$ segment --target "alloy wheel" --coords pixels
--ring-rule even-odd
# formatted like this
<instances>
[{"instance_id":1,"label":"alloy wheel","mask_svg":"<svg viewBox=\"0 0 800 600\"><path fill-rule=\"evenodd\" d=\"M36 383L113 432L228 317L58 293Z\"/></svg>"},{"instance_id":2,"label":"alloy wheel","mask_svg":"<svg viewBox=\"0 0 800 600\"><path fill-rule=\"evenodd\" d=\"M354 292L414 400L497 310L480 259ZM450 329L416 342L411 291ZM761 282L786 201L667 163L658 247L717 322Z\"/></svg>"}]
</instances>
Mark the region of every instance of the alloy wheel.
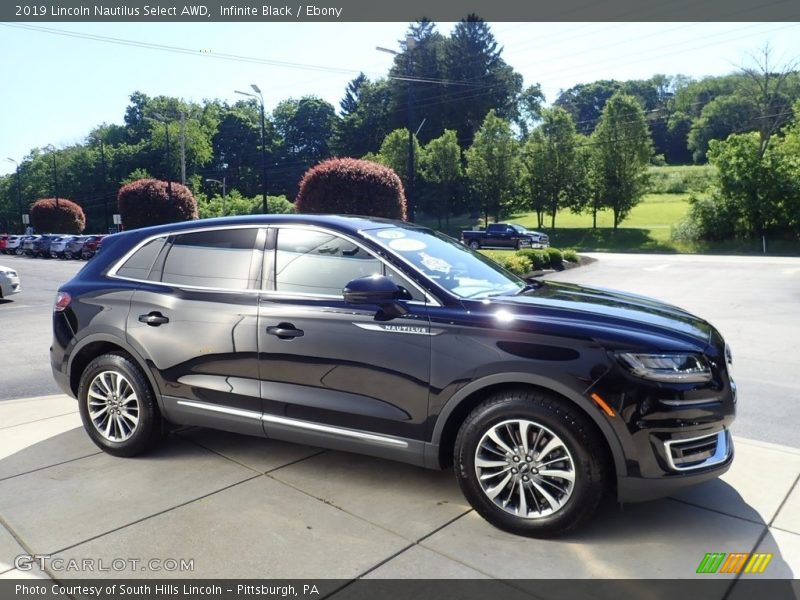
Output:
<instances>
[{"instance_id":1,"label":"alloy wheel","mask_svg":"<svg viewBox=\"0 0 800 600\"><path fill-rule=\"evenodd\" d=\"M114 442L121 442L130 438L136 430L139 422L140 409L138 397L131 383L121 373L114 371L102 371L93 378L88 390L87 401L88 413L93 425L100 435L107 440Z\"/></svg>"},{"instance_id":2,"label":"alloy wheel","mask_svg":"<svg viewBox=\"0 0 800 600\"><path fill-rule=\"evenodd\" d=\"M482 437L475 451L475 470L480 487L486 496L496 505L511 515L527 519L537 519L549 516L561 510L572 496L576 475L575 463L564 441L549 429L538 423L525 419L513 419L504 421L492 426Z\"/></svg>"}]
</instances>

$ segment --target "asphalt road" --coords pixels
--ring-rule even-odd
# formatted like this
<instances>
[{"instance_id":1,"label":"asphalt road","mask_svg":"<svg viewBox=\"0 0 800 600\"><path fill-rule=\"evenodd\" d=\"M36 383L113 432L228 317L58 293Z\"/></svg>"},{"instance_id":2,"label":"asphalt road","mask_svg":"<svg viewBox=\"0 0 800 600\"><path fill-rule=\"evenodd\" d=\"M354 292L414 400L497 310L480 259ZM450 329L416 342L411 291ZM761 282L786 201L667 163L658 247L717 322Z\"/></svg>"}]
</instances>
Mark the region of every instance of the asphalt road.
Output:
<instances>
[{"instance_id":1,"label":"asphalt road","mask_svg":"<svg viewBox=\"0 0 800 600\"><path fill-rule=\"evenodd\" d=\"M731 346L733 355L733 374L739 390L738 414L732 430L735 435L800 448L800 258L679 255L601 254L591 254L598 262L552 275L550 279L618 289L655 297L684 308L711 322L722 334Z\"/></svg>"},{"instance_id":2,"label":"asphalt road","mask_svg":"<svg viewBox=\"0 0 800 600\"><path fill-rule=\"evenodd\" d=\"M0 302L0 400L62 393L54 381L50 371L49 350L51 339L51 319L53 303L57 288L72 277L86 262L78 260L36 259L25 257L0 255L0 265L12 268L19 273L22 291Z\"/></svg>"},{"instance_id":3,"label":"asphalt road","mask_svg":"<svg viewBox=\"0 0 800 600\"><path fill-rule=\"evenodd\" d=\"M781 444L800 447L800 291L800 258L670 255L596 254L597 263L548 276L553 279L619 289L657 297L685 308L709 320L721 331L733 348L734 359L733 372L739 388L739 412L733 431L735 435ZM43 260L0 255L0 264L16 269L20 274L23 291L0 304L0 400L60 393L50 374L48 354L52 305L57 287L76 273L85 263L78 261Z\"/></svg>"}]
</instances>

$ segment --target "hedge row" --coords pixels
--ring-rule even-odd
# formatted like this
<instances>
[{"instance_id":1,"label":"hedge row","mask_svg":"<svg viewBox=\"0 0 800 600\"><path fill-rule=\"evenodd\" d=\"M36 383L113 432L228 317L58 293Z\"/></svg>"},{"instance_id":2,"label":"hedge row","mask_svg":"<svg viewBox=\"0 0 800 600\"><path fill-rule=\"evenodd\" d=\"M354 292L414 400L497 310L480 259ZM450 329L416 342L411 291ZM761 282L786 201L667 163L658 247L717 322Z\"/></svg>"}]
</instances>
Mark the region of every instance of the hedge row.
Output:
<instances>
[{"instance_id":1,"label":"hedge row","mask_svg":"<svg viewBox=\"0 0 800 600\"><path fill-rule=\"evenodd\" d=\"M526 249L520 250L502 259L500 263L503 267L512 272L519 275L524 275L532 271L546 269L562 269L564 261L578 263L578 253L573 249L569 249L561 250L553 247L544 249Z\"/></svg>"}]
</instances>

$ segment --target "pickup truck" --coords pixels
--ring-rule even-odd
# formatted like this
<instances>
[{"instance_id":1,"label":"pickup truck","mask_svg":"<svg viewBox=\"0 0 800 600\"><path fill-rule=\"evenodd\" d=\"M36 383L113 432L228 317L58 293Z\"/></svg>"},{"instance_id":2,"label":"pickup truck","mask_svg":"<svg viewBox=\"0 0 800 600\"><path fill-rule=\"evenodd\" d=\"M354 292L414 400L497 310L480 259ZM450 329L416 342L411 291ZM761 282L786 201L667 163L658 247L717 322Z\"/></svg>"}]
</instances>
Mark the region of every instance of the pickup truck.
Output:
<instances>
[{"instance_id":1,"label":"pickup truck","mask_svg":"<svg viewBox=\"0 0 800 600\"><path fill-rule=\"evenodd\" d=\"M462 231L460 241L474 250L482 248L545 248L549 246L549 239L547 235L539 232L528 230L519 225L513 224L496 223L488 225L485 230L473 231Z\"/></svg>"}]
</instances>

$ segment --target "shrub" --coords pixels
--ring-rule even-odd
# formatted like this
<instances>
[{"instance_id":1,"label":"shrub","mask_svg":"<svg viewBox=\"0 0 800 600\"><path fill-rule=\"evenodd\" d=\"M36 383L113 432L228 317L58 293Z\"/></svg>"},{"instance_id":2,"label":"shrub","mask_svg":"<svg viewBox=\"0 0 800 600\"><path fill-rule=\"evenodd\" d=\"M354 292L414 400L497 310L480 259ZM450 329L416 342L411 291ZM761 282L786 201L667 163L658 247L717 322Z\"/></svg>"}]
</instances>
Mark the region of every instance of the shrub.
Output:
<instances>
[{"instance_id":1,"label":"shrub","mask_svg":"<svg viewBox=\"0 0 800 600\"><path fill-rule=\"evenodd\" d=\"M77 234L84 230L86 223L85 215L81 207L73 201L61 198L57 200L53 198L37 200L30 209L30 216L32 224L38 232L70 233Z\"/></svg>"},{"instance_id":2,"label":"shrub","mask_svg":"<svg viewBox=\"0 0 800 600\"><path fill-rule=\"evenodd\" d=\"M690 197L689 202L690 206L686 217L671 230L672 240L688 242L704 240L705 241L721 241L736 238L738 216L735 207L723 199L716 191L709 197Z\"/></svg>"},{"instance_id":3,"label":"shrub","mask_svg":"<svg viewBox=\"0 0 800 600\"><path fill-rule=\"evenodd\" d=\"M574 263L579 263L579 258L578 254L576 250L571 248L563 250L563 259L569 262Z\"/></svg>"},{"instance_id":4,"label":"shrub","mask_svg":"<svg viewBox=\"0 0 800 600\"><path fill-rule=\"evenodd\" d=\"M250 198L244 197L235 189L227 194L224 204L225 216L259 214L263 213L263 201L261 196ZM223 200L221 194L208 198L200 197L198 204L199 217L203 219L223 216ZM268 214L287 214L295 212L295 206L283 196L268 196L267 201Z\"/></svg>"},{"instance_id":5,"label":"shrub","mask_svg":"<svg viewBox=\"0 0 800 600\"><path fill-rule=\"evenodd\" d=\"M533 269L538 270L546 268L549 263L549 258L544 250L534 249L529 248L518 251L517 255L525 257L530 261Z\"/></svg>"},{"instance_id":6,"label":"shrub","mask_svg":"<svg viewBox=\"0 0 800 600\"><path fill-rule=\"evenodd\" d=\"M154 179L140 179L124 185L118 192L118 208L125 229L134 229L154 225L197 219L198 215L197 204L189 189L185 186L174 182L169 187L167 182ZM169 192L171 186L171 197Z\"/></svg>"},{"instance_id":7,"label":"shrub","mask_svg":"<svg viewBox=\"0 0 800 600\"><path fill-rule=\"evenodd\" d=\"M400 219L406 219L406 202L401 181L391 169L373 162L349 158L325 160L307 171L301 181L296 203L297 211L301 213L320 213L355 214Z\"/></svg>"},{"instance_id":8,"label":"shrub","mask_svg":"<svg viewBox=\"0 0 800 600\"><path fill-rule=\"evenodd\" d=\"M551 268L560 268L563 260L563 255L560 249L551 247L546 249L546 254L548 258L548 263Z\"/></svg>"},{"instance_id":9,"label":"shrub","mask_svg":"<svg viewBox=\"0 0 800 600\"><path fill-rule=\"evenodd\" d=\"M517 253L504 257L502 263L501 263L504 268L520 276L529 273L532 269L532 263L529 257Z\"/></svg>"}]
</instances>

